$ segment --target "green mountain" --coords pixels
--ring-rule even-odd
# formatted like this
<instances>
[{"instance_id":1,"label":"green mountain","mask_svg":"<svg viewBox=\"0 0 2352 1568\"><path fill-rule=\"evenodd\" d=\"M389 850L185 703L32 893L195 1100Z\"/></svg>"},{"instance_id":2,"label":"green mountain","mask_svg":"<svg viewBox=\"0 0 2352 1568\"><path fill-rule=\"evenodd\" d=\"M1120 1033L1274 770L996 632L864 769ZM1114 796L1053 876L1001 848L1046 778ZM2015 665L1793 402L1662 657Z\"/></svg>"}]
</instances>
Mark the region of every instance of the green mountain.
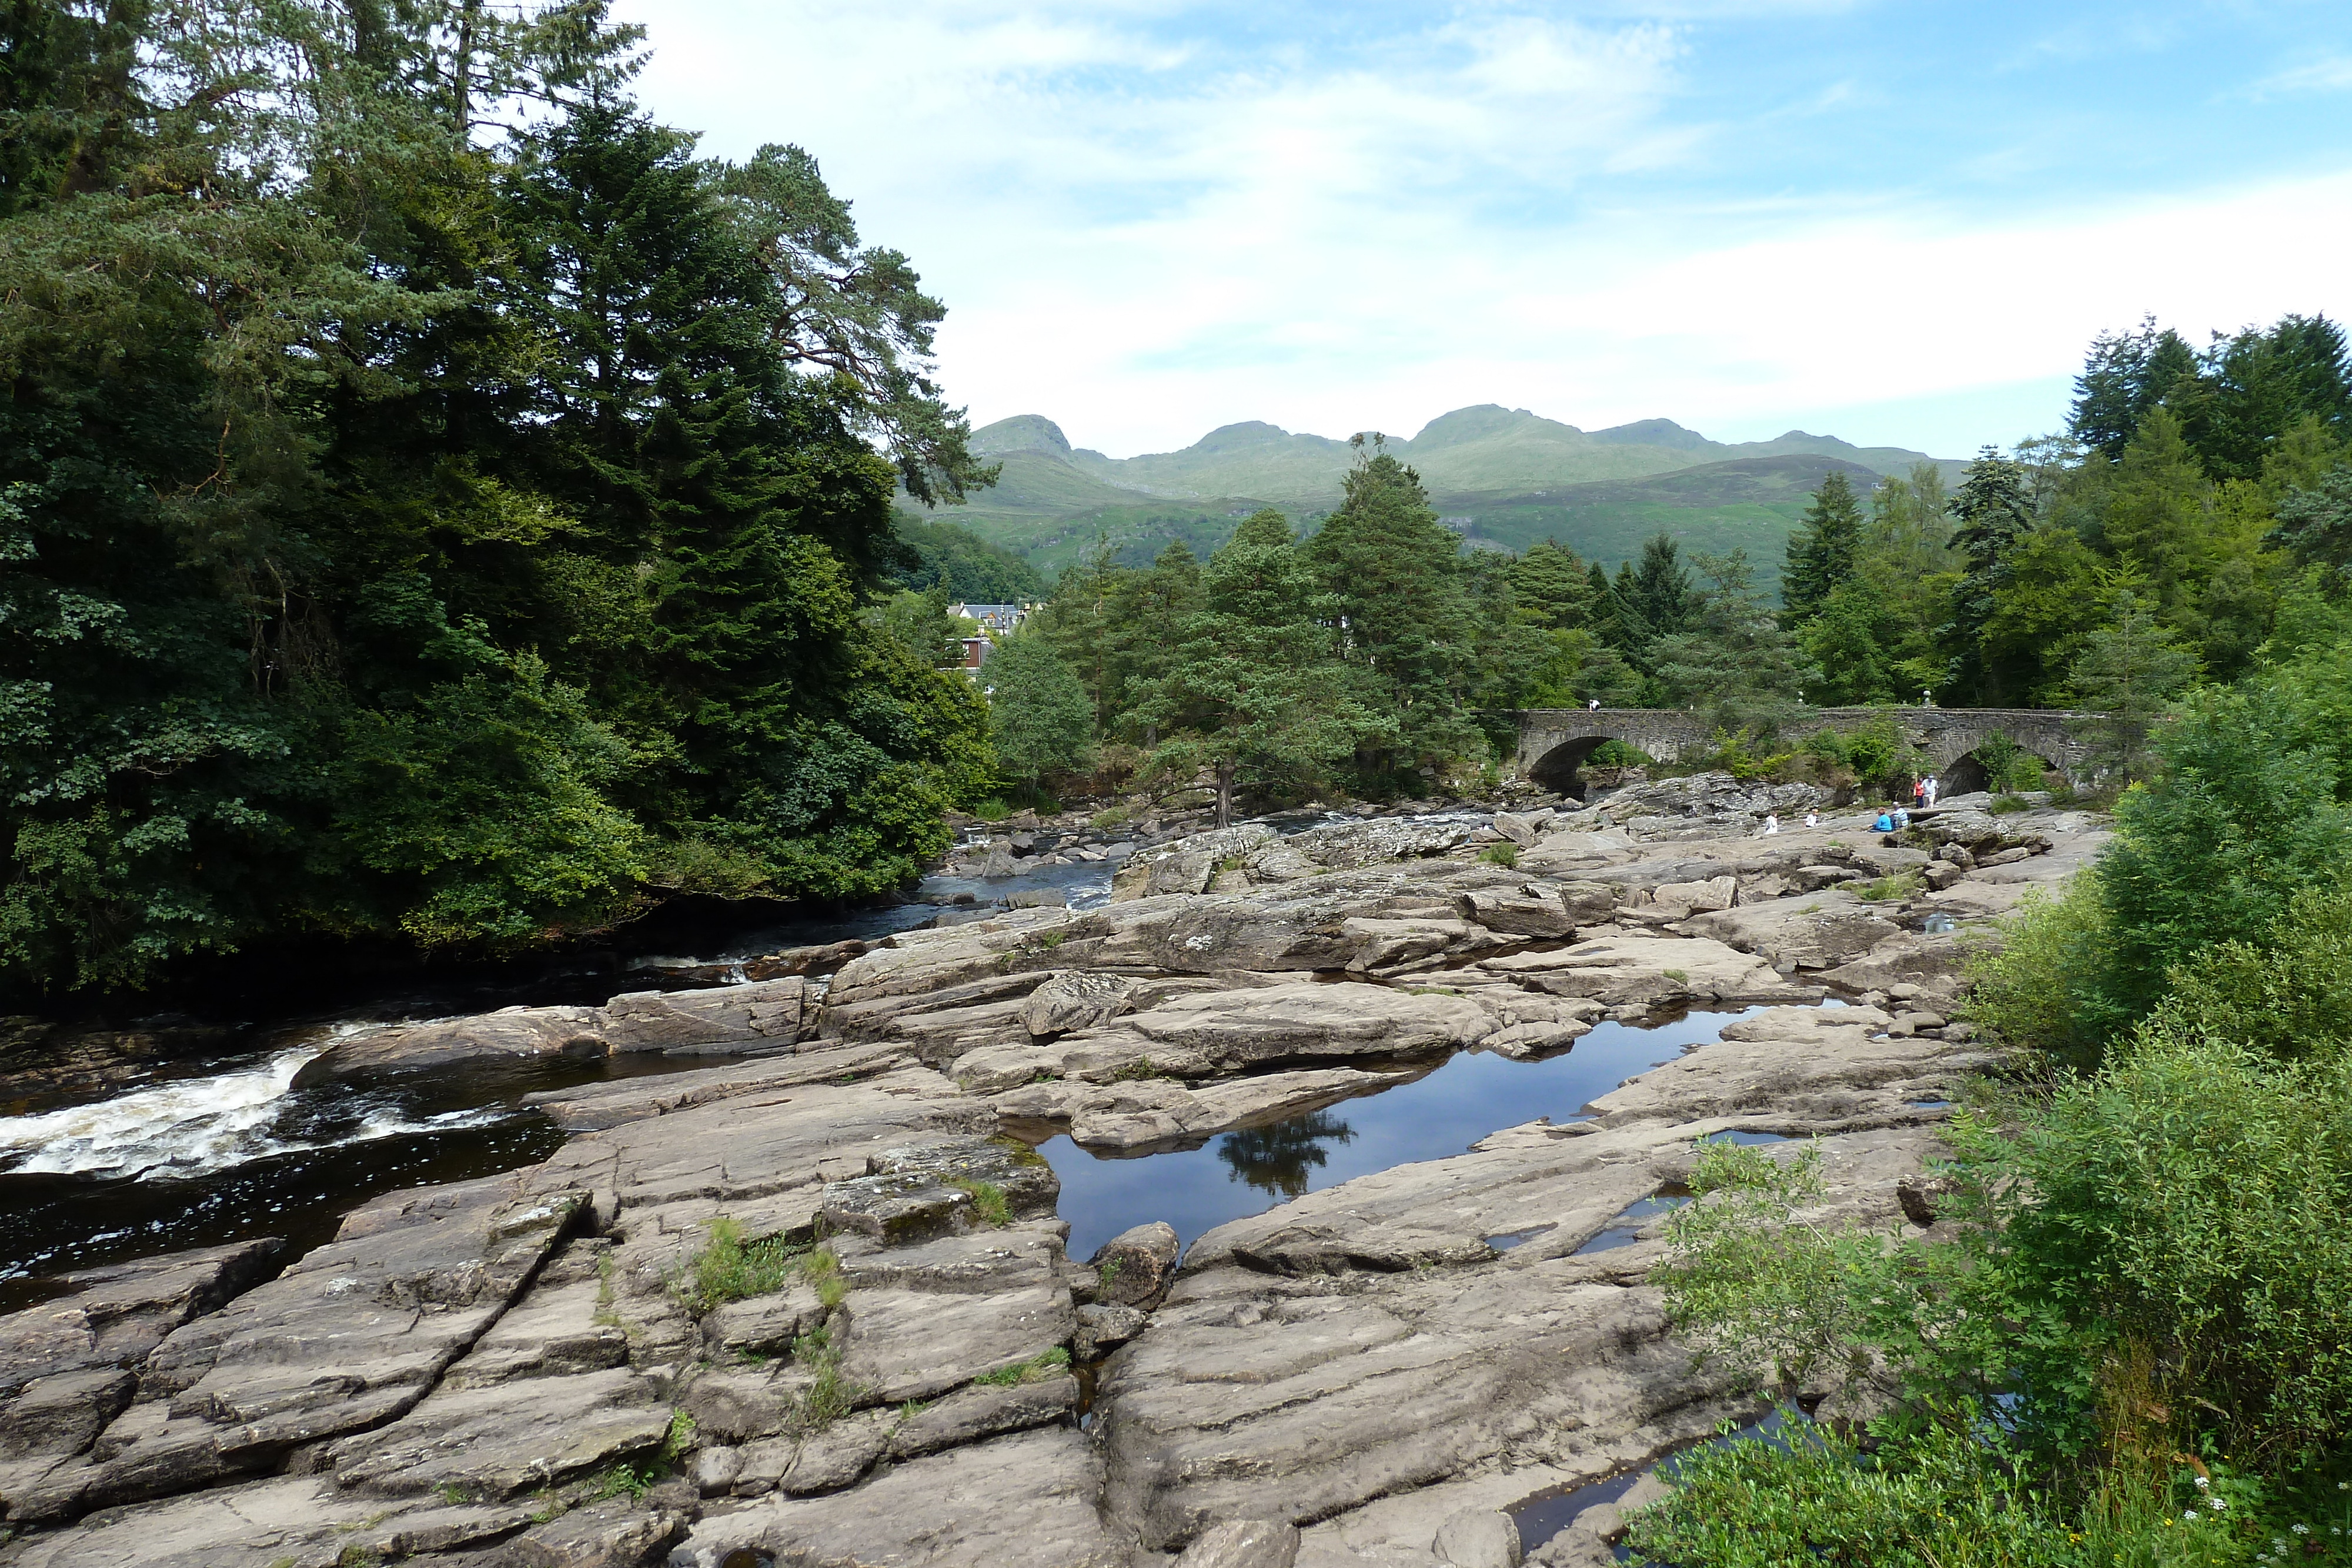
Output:
<instances>
[{"instance_id":1,"label":"green mountain","mask_svg":"<svg viewBox=\"0 0 2352 1568\"><path fill-rule=\"evenodd\" d=\"M1491 403L1453 411L1388 448L1420 471L1443 515L1473 545L1517 550L1549 537L1610 566L1638 554L1642 539L1662 529L1700 550L1745 547L1768 580L1777 570L1786 535L1826 472L1846 471L1861 487L1933 458L1904 448L1860 448L1835 437L1792 431L1768 442L1720 444L1664 418L1591 431ZM1356 455L1349 443L1251 421L1220 427L1181 451L1118 459L1072 445L1054 422L1034 413L1000 421L974 433L972 448L1003 465L998 484L936 518L953 521L1050 571L1068 564L1102 538L1121 559L1146 559L1173 538L1204 554L1229 535L1236 519L1270 503L1309 528L1339 502L1341 480ZM1939 460L1948 483L1956 482L1964 463Z\"/></svg>"}]
</instances>

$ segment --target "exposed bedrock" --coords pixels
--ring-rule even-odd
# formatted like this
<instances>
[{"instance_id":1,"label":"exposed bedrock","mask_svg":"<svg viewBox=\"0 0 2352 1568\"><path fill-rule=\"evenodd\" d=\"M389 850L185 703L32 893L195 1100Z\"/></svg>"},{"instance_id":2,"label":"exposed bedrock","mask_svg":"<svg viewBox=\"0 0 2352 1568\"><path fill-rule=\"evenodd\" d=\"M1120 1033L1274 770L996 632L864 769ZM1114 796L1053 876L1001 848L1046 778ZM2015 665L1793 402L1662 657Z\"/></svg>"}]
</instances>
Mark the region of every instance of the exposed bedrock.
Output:
<instances>
[{"instance_id":1,"label":"exposed bedrock","mask_svg":"<svg viewBox=\"0 0 2352 1568\"><path fill-rule=\"evenodd\" d=\"M1933 1221L1937 1125L1956 1082L1993 1061L1948 1015L1980 929L1919 931L1933 915L1971 921L2082 865L2105 837L2083 818L1958 815L1906 844L1843 828L1722 835L1760 796L1706 783L1643 792L1621 811L1544 808L1496 820L1341 821L1284 839L1256 826L1149 847L1129 858L1127 896L1101 909L1036 908L763 961L764 980L385 1029L348 1038L313 1063L313 1080L477 1061L644 1051L724 1060L532 1095L571 1139L543 1164L498 1178L383 1196L348 1215L336 1239L283 1268L270 1242L211 1249L72 1276L60 1297L0 1321L0 1568L323 1568L343 1563L708 1568L749 1562L936 1568L1440 1568L1511 1560L1515 1502L1631 1469L1748 1409L1726 1372L1694 1366L1647 1280L1698 1140L1723 1132L1822 1140L1827 1218L1889 1227ZM1067 1257L1058 1180L1031 1145L1059 1132L1096 1153L1141 1158L1415 1082L1465 1050L1525 1060L1567 1052L1605 1019L1645 1022L1685 1008L1756 1009L1685 1055L1598 1095L1575 1123L1506 1125L1450 1157L1391 1166L1181 1239L1144 1202L1129 1228L1081 1263ZM1622 1517L1611 1508L1528 1560L1602 1560ZM1478 846L1507 839L1517 867L1479 862ZM1845 884L1892 878L1868 903Z\"/></svg>"}]
</instances>

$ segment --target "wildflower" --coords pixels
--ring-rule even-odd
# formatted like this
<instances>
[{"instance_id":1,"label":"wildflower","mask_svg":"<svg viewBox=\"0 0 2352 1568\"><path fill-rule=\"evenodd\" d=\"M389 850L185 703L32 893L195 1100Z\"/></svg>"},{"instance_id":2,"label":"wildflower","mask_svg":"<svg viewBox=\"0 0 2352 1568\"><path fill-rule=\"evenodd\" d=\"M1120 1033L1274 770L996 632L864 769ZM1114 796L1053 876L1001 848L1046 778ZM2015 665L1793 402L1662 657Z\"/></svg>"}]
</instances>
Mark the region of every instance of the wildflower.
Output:
<instances>
[{"instance_id":1,"label":"wildflower","mask_svg":"<svg viewBox=\"0 0 2352 1568\"><path fill-rule=\"evenodd\" d=\"M2210 1506L2216 1510L2226 1508L2226 1500L2219 1497L2213 1497L2210 1501Z\"/></svg>"},{"instance_id":2,"label":"wildflower","mask_svg":"<svg viewBox=\"0 0 2352 1568\"><path fill-rule=\"evenodd\" d=\"M2183 1521L2189 1522L2195 1522L2200 1517L2194 1510L2184 1511Z\"/></svg>"},{"instance_id":3,"label":"wildflower","mask_svg":"<svg viewBox=\"0 0 2352 1568\"><path fill-rule=\"evenodd\" d=\"M2210 1485L2209 1478L2200 1475L2194 1478L2194 1486L2200 1490L2205 1490Z\"/></svg>"},{"instance_id":4,"label":"wildflower","mask_svg":"<svg viewBox=\"0 0 2352 1568\"><path fill-rule=\"evenodd\" d=\"M2299 1536L2308 1533L2307 1527L2300 1523L2294 1523L2289 1527L2292 1533Z\"/></svg>"}]
</instances>

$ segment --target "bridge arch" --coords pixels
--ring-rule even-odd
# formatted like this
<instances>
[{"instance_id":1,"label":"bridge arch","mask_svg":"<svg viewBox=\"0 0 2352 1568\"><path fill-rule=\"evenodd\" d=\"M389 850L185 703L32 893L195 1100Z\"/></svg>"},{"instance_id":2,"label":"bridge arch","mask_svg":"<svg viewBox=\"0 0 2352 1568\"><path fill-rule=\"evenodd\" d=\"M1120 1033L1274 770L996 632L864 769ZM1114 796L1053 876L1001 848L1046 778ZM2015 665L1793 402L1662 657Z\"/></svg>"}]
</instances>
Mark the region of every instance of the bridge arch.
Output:
<instances>
[{"instance_id":1,"label":"bridge arch","mask_svg":"<svg viewBox=\"0 0 2352 1568\"><path fill-rule=\"evenodd\" d=\"M1559 739L1526 768L1527 777L1545 789L1557 794L1582 797L1581 768L1596 750L1616 737L1602 733Z\"/></svg>"},{"instance_id":2,"label":"bridge arch","mask_svg":"<svg viewBox=\"0 0 2352 1568\"><path fill-rule=\"evenodd\" d=\"M1806 708L1780 732L1790 742L1820 729L1857 730L1892 719L1943 778L1948 794L1967 793L1965 782L1986 772L1979 751L1999 736L2080 787L2091 783L2089 749L2075 733L2081 721L2099 716L2069 711L1914 708ZM1685 710L1615 709L1525 710L1518 715L1519 738L1517 759L1522 773L1550 789L1559 790L1601 744L1614 737L1660 760L1675 760L1685 748L1710 745L1712 735L1697 715Z\"/></svg>"}]
</instances>

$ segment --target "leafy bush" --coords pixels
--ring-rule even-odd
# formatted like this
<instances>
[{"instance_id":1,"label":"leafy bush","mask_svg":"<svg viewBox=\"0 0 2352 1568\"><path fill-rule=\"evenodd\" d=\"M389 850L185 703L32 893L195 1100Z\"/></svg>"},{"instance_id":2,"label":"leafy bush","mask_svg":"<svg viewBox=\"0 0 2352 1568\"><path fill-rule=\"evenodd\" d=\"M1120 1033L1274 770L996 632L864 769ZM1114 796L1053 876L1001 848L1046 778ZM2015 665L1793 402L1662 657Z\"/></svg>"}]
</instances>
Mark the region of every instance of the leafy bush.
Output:
<instances>
[{"instance_id":1,"label":"leafy bush","mask_svg":"<svg viewBox=\"0 0 2352 1568\"><path fill-rule=\"evenodd\" d=\"M2352 1060L2278 1064L2233 1043L2206 1038L2184 1018L2149 1023L2095 1077L2065 1080L2010 1142L1979 1135L1971 1153L1988 1181L2009 1178L2001 1260L2016 1312L2029 1319L2065 1319L2107 1347L2146 1346L2152 1396L2178 1443L2204 1426L2238 1461L2271 1460L2352 1440ZM2041 1374L2049 1382L2081 1374L2055 1359Z\"/></svg>"},{"instance_id":2,"label":"leafy bush","mask_svg":"<svg viewBox=\"0 0 2352 1568\"><path fill-rule=\"evenodd\" d=\"M1785 1447L1750 1438L1703 1448L1666 1467L1674 1487L1668 1498L1631 1516L1630 1542L1635 1563L1673 1563L1684 1568L1790 1568L1819 1563L1864 1568L2063 1568L2085 1563L2075 1532L2050 1500L2027 1488L1987 1444L1937 1425L1873 1456L1853 1439L1798 1421L1791 1412Z\"/></svg>"},{"instance_id":3,"label":"leafy bush","mask_svg":"<svg viewBox=\"0 0 2352 1568\"><path fill-rule=\"evenodd\" d=\"M2093 875L2081 875L2056 899L2033 891L1998 926L2002 941L1977 948L1967 962L1970 988L1959 1009L1966 1018L1987 1028L2010 1047L2042 1053L2056 1062L2073 1065L2094 1064L2105 1039L2128 1018L2105 993L2111 961L2106 905Z\"/></svg>"},{"instance_id":4,"label":"leafy bush","mask_svg":"<svg viewBox=\"0 0 2352 1568\"><path fill-rule=\"evenodd\" d=\"M2252 692L2232 690L2200 693L2154 744L2166 767L2157 782L2127 791L2116 807L2118 840L2100 859L2096 878L2105 896L2115 967L2109 990L2136 1014L2148 1009L2161 994L2168 970L2217 941L2260 945L2298 890L2336 882L2352 860L2352 811L2337 802L2335 759L2302 741L2298 719L2285 706Z\"/></svg>"},{"instance_id":5,"label":"leafy bush","mask_svg":"<svg viewBox=\"0 0 2352 1568\"><path fill-rule=\"evenodd\" d=\"M1614 768L1646 767L1654 765L1655 759L1628 743L1613 738L1604 741L1589 755L1584 765L1593 767Z\"/></svg>"},{"instance_id":6,"label":"leafy bush","mask_svg":"<svg viewBox=\"0 0 2352 1568\"><path fill-rule=\"evenodd\" d=\"M1517 846L1513 841L1507 841L1487 846L1482 851L1479 858L1482 862L1507 868L1516 868L1518 861Z\"/></svg>"},{"instance_id":7,"label":"leafy bush","mask_svg":"<svg viewBox=\"0 0 2352 1568\"><path fill-rule=\"evenodd\" d=\"M2155 1014L2168 1033L2192 1033L2243 1045L2274 1059L2341 1060L2352 1048L2352 890L2338 888L2299 892L2260 945L2239 941L2222 943L2194 956L2171 974L2171 992Z\"/></svg>"}]
</instances>

